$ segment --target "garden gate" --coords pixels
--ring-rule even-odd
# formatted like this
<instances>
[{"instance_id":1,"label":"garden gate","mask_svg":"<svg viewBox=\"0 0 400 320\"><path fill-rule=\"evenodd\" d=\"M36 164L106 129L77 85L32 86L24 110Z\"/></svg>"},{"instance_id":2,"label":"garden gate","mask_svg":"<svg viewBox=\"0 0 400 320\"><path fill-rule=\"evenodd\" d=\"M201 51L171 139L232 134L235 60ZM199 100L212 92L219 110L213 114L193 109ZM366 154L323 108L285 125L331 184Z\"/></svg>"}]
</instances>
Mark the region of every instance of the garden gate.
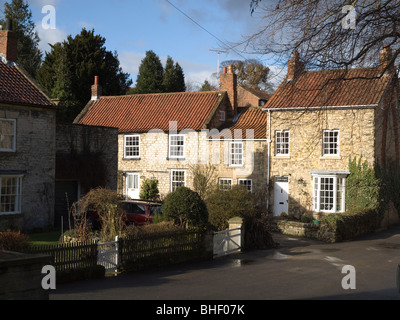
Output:
<instances>
[{"instance_id":1,"label":"garden gate","mask_svg":"<svg viewBox=\"0 0 400 320\"><path fill-rule=\"evenodd\" d=\"M98 258L98 264L104 266L107 273L108 272L118 272L119 264L119 240L118 236L116 236L114 241L103 243L98 243L98 255L97 260Z\"/></svg>"},{"instance_id":2,"label":"garden gate","mask_svg":"<svg viewBox=\"0 0 400 320\"><path fill-rule=\"evenodd\" d=\"M242 244L242 228L235 228L233 229L227 229L224 231L214 232L213 243L213 247L214 257L219 257L227 255L233 253L240 252Z\"/></svg>"}]
</instances>

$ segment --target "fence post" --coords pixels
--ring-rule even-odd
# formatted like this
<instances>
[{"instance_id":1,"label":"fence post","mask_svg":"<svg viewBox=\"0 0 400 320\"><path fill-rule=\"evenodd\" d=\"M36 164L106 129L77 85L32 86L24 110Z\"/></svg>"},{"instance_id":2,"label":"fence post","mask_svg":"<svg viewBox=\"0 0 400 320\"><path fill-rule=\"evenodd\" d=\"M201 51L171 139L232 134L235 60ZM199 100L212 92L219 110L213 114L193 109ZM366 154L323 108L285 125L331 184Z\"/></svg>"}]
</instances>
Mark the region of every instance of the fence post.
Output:
<instances>
[{"instance_id":1,"label":"fence post","mask_svg":"<svg viewBox=\"0 0 400 320\"><path fill-rule=\"evenodd\" d=\"M115 257L115 261L116 267L115 272L117 273L119 270L120 263L119 265L120 258L119 243L119 238L118 234L115 238L115 251L116 249Z\"/></svg>"},{"instance_id":2,"label":"fence post","mask_svg":"<svg viewBox=\"0 0 400 320\"><path fill-rule=\"evenodd\" d=\"M230 231L230 234L229 234L231 238L236 239L234 240L239 246L240 251L244 245L244 236L243 219L240 217L235 217L233 218L232 218L228 221L230 230L235 229L239 229L241 230L236 230Z\"/></svg>"}]
</instances>

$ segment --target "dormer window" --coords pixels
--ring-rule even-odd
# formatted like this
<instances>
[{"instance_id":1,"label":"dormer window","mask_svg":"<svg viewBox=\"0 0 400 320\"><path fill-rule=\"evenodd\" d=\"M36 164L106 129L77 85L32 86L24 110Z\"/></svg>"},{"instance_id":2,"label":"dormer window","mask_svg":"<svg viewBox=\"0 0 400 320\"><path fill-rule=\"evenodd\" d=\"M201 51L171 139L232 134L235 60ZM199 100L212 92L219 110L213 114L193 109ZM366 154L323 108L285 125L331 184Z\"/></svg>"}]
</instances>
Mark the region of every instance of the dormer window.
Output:
<instances>
[{"instance_id":1,"label":"dormer window","mask_svg":"<svg viewBox=\"0 0 400 320\"><path fill-rule=\"evenodd\" d=\"M226 119L226 112L224 111L220 111L219 114L220 118L218 119L221 121L225 121Z\"/></svg>"}]
</instances>

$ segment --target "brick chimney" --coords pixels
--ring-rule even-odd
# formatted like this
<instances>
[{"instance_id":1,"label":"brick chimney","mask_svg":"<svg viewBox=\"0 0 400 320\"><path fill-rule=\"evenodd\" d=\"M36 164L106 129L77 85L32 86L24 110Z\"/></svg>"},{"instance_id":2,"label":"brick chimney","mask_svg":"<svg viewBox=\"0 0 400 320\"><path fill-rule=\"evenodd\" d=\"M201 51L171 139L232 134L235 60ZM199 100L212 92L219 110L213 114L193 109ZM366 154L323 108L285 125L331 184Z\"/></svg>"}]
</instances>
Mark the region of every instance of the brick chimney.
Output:
<instances>
[{"instance_id":1,"label":"brick chimney","mask_svg":"<svg viewBox=\"0 0 400 320\"><path fill-rule=\"evenodd\" d=\"M0 54L2 54L7 61L8 62L16 62L18 58L17 43L17 35L13 32L12 27L12 20L8 19L7 22L6 26L6 30L0 30Z\"/></svg>"},{"instance_id":2,"label":"brick chimney","mask_svg":"<svg viewBox=\"0 0 400 320\"><path fill-rule=\"evenodd\" d=\"M102 94L102 88L100 84L99 83L99 77L97 76L95 76L94 81L94 85L92 85L91 90L91 99L92 101L96 101L99 100Z\"/></svg>"},{"instance_id":3,"label":"brick chimney","mask_svg":"<svg viewBox=\"0 0 400 320\"><path fill-rule=\"evenodd\" d=\"M304 64L300 59L299 53L295 50L293 53L293 58L288 61L288 65L287 80L290 81L295 80L298 76L304 72L305 68Z\"/></svg>"},{"instance_id":4,"label":"brick chimney","mask_svg":"<svg viewBox=\"0 0 400 320\"><path fill-rule=\"evenodd\" d=\"M392 54L392 49L390 46L386 45L385 45L382 50L380 54L380 67L382 70L382 71L387 68L386 72L385 70L385 75L387 75L393 72L394 70L394 65L393 61L391 64ZM390 63L390 67L389 65Z\"/></svg>"},{"instance_id":5,"label":"brick chimney","mask_svg":"<svg viewBox=\"0 0 400 320\"><path fill-rule=\"evenodd\" d=\"M231 104L234 115L235 117L237 113L238 104L237 91L237 75L233 72L233 68L231 64L228 68L224 67L223 72L220 76L220 91L226 91Z\"/></svg>"}]
</instances>

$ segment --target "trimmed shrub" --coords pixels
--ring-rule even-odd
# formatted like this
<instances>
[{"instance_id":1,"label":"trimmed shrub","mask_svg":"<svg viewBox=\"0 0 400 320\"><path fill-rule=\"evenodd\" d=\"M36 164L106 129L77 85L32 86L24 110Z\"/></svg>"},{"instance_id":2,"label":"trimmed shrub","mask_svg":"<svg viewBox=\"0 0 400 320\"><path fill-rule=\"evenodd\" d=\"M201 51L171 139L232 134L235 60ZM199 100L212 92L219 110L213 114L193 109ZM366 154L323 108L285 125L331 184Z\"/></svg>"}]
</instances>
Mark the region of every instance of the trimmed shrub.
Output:
<instances>
[{"instance_id":1,"label":"trimmed shrub","mask_svg":"<svg viewBox=\"0 0 400 320\"><path fill-rule=\"evenodd\" d=\"M141 190L140 193L140 199L145 200L155 200L159 198L158 180L154 179L145 179L142 184Z\"/></svg>"},{"instance_id":2,"label":"trimmed shrub","mask_svg":"<svg viewBox=\"0 0 400 320\"><path fill-rule=\"evenodd\" d=\"M205 227L208 223L208 211L205 202L200 198L199 194L186 187L180 187L173 192L167 195L162 207L163 215L169 220L180 226L188 228L193 227Z\"/></svg>"},{"instance_id":3,"label":"trimmed shrub","mask_svg":"<svg viewBox=\"0 0 400 320\"><path fill-rule=\"evenodd\" d=\"M23 235L20 231L16 231L8 230L9 231L1 232L0 235L0 250L19 252L24 252L30 245L30 240L28 236L24 234Z\"/></svg>"},{"instance_id":4,"label":"trimmed shrub","mask_svg":"<svg viewBox=\"0 0 400 320\"><path fill-rule=\"evenodd\" d=\"M321 220L321 224L325 227L331 232L336 233L338 241L349 240L353 239L358 236L379 230L382 219L382 215L377 209L371 208L367 208L365 209L360 209L343 213L334 213L324 217Z\"/></svg>"},{"instance_id":5,"label":"trimmed shrub","mask_svg":"<svg viewBox=\"0 0 400 320\"><path fill-rule=\"evenodd\" d=\"M242 218L247 213L254 211L254 199L247 189L241 186L236 185L229 190L221 190L217 187L207 196L206 201L209 214L209 221L213 228L217 230L223 230L227 228L229 219L237 216Z\"/></svg>"}]
</instances>

